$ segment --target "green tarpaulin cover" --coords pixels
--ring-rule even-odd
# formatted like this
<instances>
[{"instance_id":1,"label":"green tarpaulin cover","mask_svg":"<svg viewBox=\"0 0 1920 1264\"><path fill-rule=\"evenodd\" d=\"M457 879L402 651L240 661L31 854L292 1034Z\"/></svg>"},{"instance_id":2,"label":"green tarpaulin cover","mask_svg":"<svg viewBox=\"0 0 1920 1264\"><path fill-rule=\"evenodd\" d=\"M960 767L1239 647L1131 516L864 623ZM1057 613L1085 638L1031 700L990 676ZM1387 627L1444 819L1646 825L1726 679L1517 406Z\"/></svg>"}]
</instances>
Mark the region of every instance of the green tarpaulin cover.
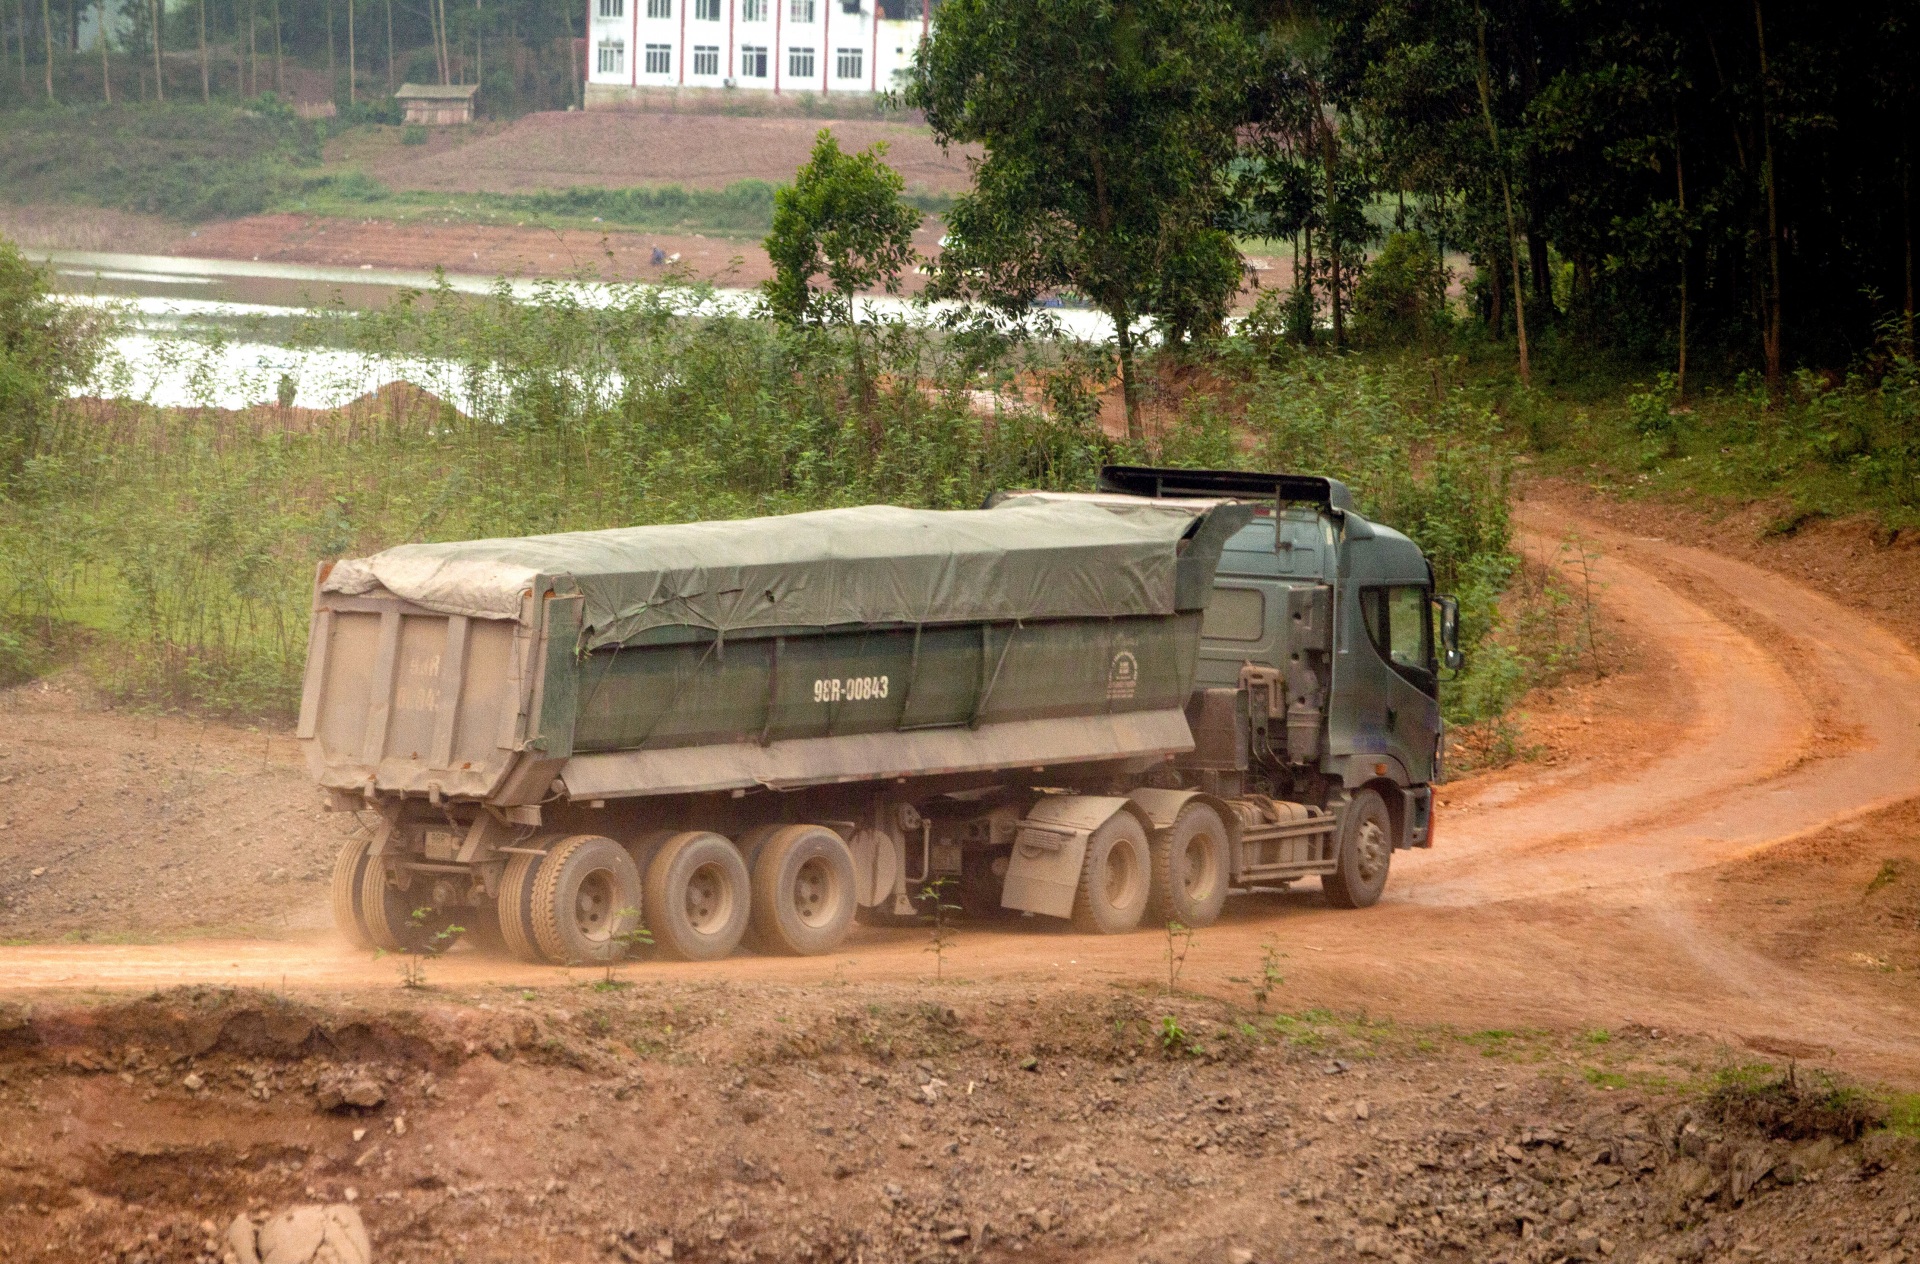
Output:
<instances>
[{"instance_id":1,"label":"green tarpaulin cover","mask_svg":"<svg viewBox=\"0 0 1920 1264\"><path fill-rule=\"evenodd\" d=\"M1178 542L1192 525L1198 508L1120 514L1090 503L1045 503L1035 499L977 511L935 511L873 505L773 517L434 544L409 544L335 565L322 586L325 592L359 596L384 591L436 611L482 618L518 618L523 593L540 585L584 595L587 645L594 648L622 644L656 627L681 626L731 632L772 627L816 628L871 623L920 624L1170 614L1174 609Z\"/></svg>"}]
</instances>

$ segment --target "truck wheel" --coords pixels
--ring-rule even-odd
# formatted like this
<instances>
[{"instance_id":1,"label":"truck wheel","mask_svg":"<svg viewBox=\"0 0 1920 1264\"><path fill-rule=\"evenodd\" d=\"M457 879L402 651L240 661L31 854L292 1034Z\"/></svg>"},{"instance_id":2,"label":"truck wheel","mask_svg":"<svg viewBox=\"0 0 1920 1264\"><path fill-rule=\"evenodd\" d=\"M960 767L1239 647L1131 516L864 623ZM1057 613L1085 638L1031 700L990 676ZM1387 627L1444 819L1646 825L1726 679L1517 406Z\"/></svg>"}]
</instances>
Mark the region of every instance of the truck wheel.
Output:
<instances>
[{"instance_id":1,"label":"truck wheel","mask_svg":"<svg viewBox=\"0 0 1920 1264\"><path fill-rule=\"evenodd\" d=\"M535 884L539 870L547 856L522 850L510 856L499 883L496 905L502 941L511 954L522 961L539 962L545 958L532 930L532 908Z\"/></svg>"},{"instance_id":2,"label":"truck wheel","mask_svg":"<svg viewBox=\"0 0 1920 1264\"><path fill-rule=\"evenodd\" d=\"M331 897L333 915L336 926L353 947L363 949L374 947L361 907L362 886L372 838L360 835L348 841L338 855L332 876Z\"/></svg>"},{"instance_id":3,"label":"truck wheel","mask_svg":"<svg viewBox=\"0 0 1920 1264\"><path fill-rule=\"evenodd\" d=\"M449 948L457 937L443 933L458 922L449 893L394 868L386 857L369 858L363 867L360 906L367 933L374 946L390 952L437 954ZM392 880L396 873L409 879L407 887L401 887Z\"/></svg>"},{"instance_id":4,"label":"truck wheel","mask_svg":"<svg viewBox=\"0 0 1920 1264\"><path fill-rule=\"evenodd\" d=\"M1215 809L1203 802L1190 802L1181 809L1171 826L1155 835L1151 843L1152 865L1152 916L1157 923L1177 922L1195 928L1211 925L1220 916L1229 883L1229 850L1227 829Z\"/></svg>"},{"instance_id":5,"label":"truck wheel","mask_svg":"<svg viewBox=\"0 0 1920 1264\"><path fill-rule=\"evenodd\" d=\"M663 954L681 960L704 961L724 958L738 946L749 922L749 880L744 861L733 845L718 834L692 830L675 836L662 845L650 864L642 885L645 922Z\"/></svg>"},{"instance_id":6,"label":"truck wheel","mask_svg":"<svg viewBox=\"0 0 1920 1264\"><path fill-rule=\"evenodd\" d=\"M1344 812L1340 828L1337 867L1333 873L1323 875L1321 881L1326 900L1333 907L1347 909L1368 908L1378 901L1387 881L1392 851L1392 821L1384 800L1375 790L1363 789L1354 795Z\"/></svg>"},{"instance_id":7,"label":"truck wheel","mask_svg":"<svg viewBox=\"0 0 1920 1264\"><path fill-rule=\"evenodd\" d=\"M597 835L568 836L550 848L534 880L530 908L534 938L546 958L563 964L597 964L620 960L627 952L629 935L639 923L640 877L627 851L612 840Z\"/></svg>"},{"instance_id":8,"label":"truck wheel","mask_svg":"<svg viewBox=\"0 0 1920 1264\"><path fill-rule=\"evenodd\" d=\"M1124 809L1091 833L1088 839L1080 882L1071 914L1074 927L1085 933L1118 934L1136 929L1145 911L1150 890L1150 857L1146 833L1134 815Z\"/></svg>"},{"instance_id":9,"label":"truck wheel","mask_svg":"<svg viewBox=\"0 0 1920 1264\"><path fill-rule=\"evenodd\" d=\"M851 853L838 833L818 825L790 825L774 833L761 844L752 870L751 919L755 942L765 951L799 956L820 955L835 950L844 940L856 906L856 881Z\"/></svg>"}]
</instances>

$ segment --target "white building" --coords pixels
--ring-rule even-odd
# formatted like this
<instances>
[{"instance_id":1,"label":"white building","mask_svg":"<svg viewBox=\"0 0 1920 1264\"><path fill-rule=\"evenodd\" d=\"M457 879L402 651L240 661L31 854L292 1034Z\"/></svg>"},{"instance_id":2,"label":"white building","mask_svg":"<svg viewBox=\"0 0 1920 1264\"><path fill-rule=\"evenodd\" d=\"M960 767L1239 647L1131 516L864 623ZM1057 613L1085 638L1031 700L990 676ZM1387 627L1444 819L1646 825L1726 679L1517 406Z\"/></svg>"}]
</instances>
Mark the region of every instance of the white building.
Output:
<instances>
[{"instance_id":1,"label":"white building","mask_svg":"<svg viewBox=\"0 0 1920 1264\"><path fill-rule=\"evenodd\" d=\"M895 75L910 65L914 52L929 30L930 12L939 0L588 0L587 107L610 106L634 99L640 89L695 87L763 90L779 93L874 93L895 86Z\"/></svg>"}]
</instances>

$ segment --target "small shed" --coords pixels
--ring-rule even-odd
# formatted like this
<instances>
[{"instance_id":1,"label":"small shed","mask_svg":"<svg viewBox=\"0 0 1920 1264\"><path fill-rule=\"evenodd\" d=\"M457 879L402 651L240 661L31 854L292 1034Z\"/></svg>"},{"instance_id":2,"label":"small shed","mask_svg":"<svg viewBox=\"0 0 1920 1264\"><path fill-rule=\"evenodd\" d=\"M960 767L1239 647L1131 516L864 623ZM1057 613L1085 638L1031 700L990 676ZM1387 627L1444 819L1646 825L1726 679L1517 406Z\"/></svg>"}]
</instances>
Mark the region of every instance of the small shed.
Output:
<instances>
[{"instance_id":1,"label":"small shed","mask_svg":"<svg viewBox=\"0 0 1920 1264\"><path fill-rule=\"evenodd\" d=\"M429 85L405 83L395 93L395 99L403 105L405 123L440 126L473 122L475 101L479 85Z\"/></svg>"}]
</instances>

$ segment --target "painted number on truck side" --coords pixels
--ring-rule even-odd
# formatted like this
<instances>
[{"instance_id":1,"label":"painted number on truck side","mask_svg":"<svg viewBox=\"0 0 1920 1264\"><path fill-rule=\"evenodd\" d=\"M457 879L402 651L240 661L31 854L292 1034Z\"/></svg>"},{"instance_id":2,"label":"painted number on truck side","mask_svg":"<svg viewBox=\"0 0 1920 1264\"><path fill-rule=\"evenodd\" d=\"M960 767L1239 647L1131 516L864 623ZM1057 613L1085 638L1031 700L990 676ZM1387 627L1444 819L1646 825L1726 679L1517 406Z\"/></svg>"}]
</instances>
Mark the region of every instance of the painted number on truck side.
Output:
<instances>
[{"instance_id":1,"label":"painted number on truck side","mask_svg":"<svg viewBox=\"0 0 1920 1264\"><path fill-rule=\"evenodd\" d=\"M820 679L813 681L813 696L816 703L835 703L843 701L860 701L884 699L888 696L889 682L887 675L878 676Z\"/></svg>"}]
</instances>

